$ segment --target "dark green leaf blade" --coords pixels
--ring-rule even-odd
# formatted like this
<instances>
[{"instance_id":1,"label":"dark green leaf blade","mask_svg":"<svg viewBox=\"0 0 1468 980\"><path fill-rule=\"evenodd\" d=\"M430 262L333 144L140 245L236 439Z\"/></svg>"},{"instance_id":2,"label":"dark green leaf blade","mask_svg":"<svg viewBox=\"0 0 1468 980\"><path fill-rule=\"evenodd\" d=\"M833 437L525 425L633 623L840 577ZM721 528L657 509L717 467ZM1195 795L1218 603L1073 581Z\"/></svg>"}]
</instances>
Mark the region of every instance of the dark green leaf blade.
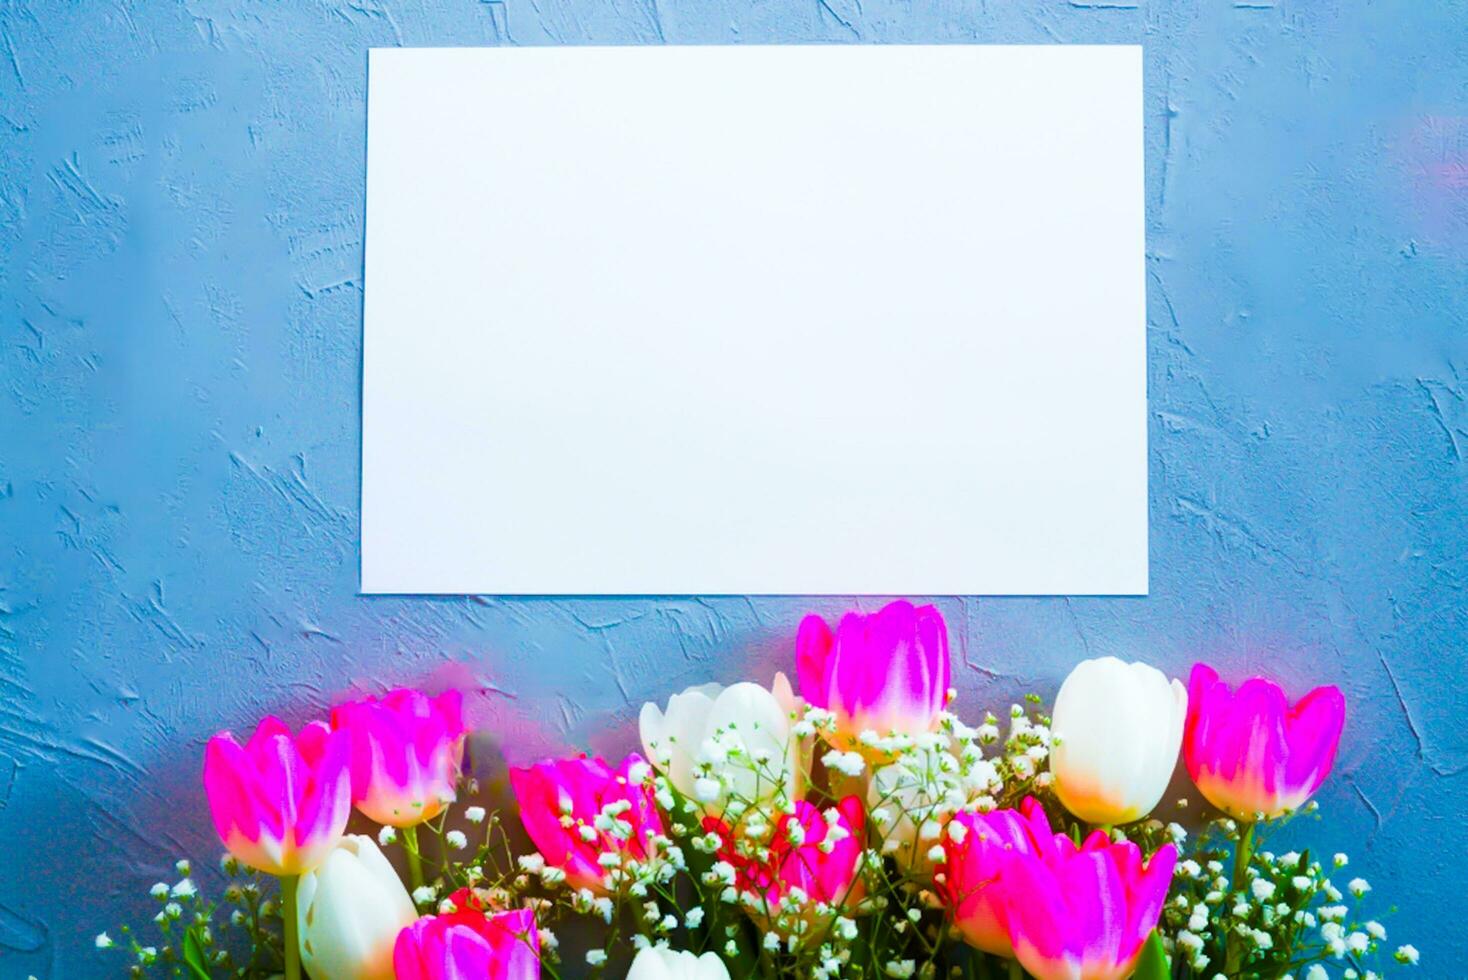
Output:
<instances>
[{"instance_id":1,"label":"dark green leaf blade","mask_svg":"<svg viewBox=\"0 0 1468 980\"><path fill-rule=\"evenodd\" d=\"M210 974L201 941L196 930L191 928L185 933L183 943L183 958L190 971L190 975L197 980L210 980Z\"/></svg>"},{"instance_id":2,"label":"dark green leaf blade","mask_svg":"<svg viewBox=\"0 0 1468 980\"><path fill-rule=\"evenodd\" d=\"M1170 980L1171 972L1169 961L1158 932L1154 930L1144 944L1141 957L1132 976L1132 980Z\"/></svg>"}]
</instances>

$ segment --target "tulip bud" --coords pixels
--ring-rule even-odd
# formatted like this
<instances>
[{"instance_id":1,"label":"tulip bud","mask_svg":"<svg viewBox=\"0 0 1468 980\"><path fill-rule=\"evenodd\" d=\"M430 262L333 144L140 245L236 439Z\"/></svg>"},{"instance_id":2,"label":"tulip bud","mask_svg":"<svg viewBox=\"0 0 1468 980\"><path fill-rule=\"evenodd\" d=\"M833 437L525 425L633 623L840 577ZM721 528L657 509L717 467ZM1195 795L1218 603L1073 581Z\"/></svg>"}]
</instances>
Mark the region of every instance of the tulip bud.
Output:
<instances>
[{"instance_id":1,"label":"tulip bud","mask_svg":"<svg viewBox=\"0 0 1468 980\"><path fill-rule=\"evenodd\" d=\"M461 889L449 897L447 904L453 911L423 917L399 932L394 950L395 980L534 980L541 976L540 937L533 911L527 908L494 913L488 911L481 900L469 889Z\"/></svg>"},{"instance_id":2,"label":"tulip bud","mask_svg":"<svg viewBox=\"0 0 1468 980\"><path fill-rule=\"evenodd\" d=\"M643 704L639 720L640 737L648 757L681 795L703 803L708 812L719 813L730 796L755 804L771 800L783 790L786 804L798 797L799 741L791 732L795 700L786 676L778 673L771 690L746 681L726 687L714 684L690 688L670 698L665 712L652 703ZM699 784L706 766L715 784L711 799Z\"/></svg>"},{"instance_id":3,"label":"tulip bud","mask_svg":"<svg viewBox=\"0 0 1468 980\"><path fill-rule=\"evenodd\" d=\"M899 599L871 615L847 613L834 633L819 616L808 616L801 622L796 643L797 671L801 694L810 705L833 712L837 730L828 737L837 749L857 751L877 761L889 754L863 741L863 735L884 739L897 735L916 735L934 730L946 701L950 680L950 662L946 626L940 613L932 606L917 607Z\"/></svg>"},{"instance_id":4,"label":"tulip bud","mask_svg":"<svg viewBox=\"0 0 1468 980\"><path fill-rule=\"evenodd\" d=\"M1175 770L1188 706L1188 694L1182 683L1143 663L1125 663L1114 657L1104 657L1079 663L1063 683L1054 706L1052 729L1057 740L1050 761L1057 796L1071 813L1092 824L1122 824L1143 818L1158 804Z\"/></svg>"},{"instance_id":5,"label":"tulip bud","mask_svg":"<svg viewBox=\"0 0 1468 980\"><path fill-rule=\"evenodd\" d=\"M605 895L607 872L629 860L645 861L655 852L655 841L664 831L647 779L651 769L641 757L632 753L614 770L603 759L580 757L545 761L529 767L512 767L509 776L525 830L548 866L561 869L571 887ZM617 821L607 821L605 810L610 806L617 810Z\"/></svg>"},{"instance_id":6,"label":"tulip bud","mask_svg":"<svg viewBox=\"0 0 1468 980\"><path fill-rule=\"evenodd\" d=\"M374 822L402 828L414 826L436 816L456 798L456 785L461 772L466 731L461 714L462 694L452 690L432 698L418 691L401 689L379 698L369 697L337 706L332 713L332 725L350 735L352 803Z\"/></svg>"},{"instance_id":7,"label":"tulip bud","mask_svg":"<svg viewBox=\"0 0 1468 980\"><path fill-rule=\"evenodd\" d=\"M856 910L867 893L860 868L865 848L865 815L862 800L852 794L823 810L802 800L778 820L767 846L752 855L739 845L731 828L715 817L704 817L703 828L721 838L719 859L735 870L733 887L766 934L816 934L807 930L811 923L803 920L811 905L825 904L840 909ZM787 899L803 896L793 918L777 914Z\"/></svg>"},{"instance_id":8,"label":"tulip bud","mask_svg":"<svg viewBox=\"0 0 1468 980\"><path fill-rule=\"evenodd\" d=\"M936 889L942 899L955 932L973 947L988 953L1012 959L1013 951L1003 914L1008 885L1002 873L1010 854L1044 854L1058 846L1044 810L1035 798L1026 798L1018 809L1000 809L986 813L962 812L953 817L953 825L942 839L943 860L937 867L941 880ZM954 834L953 827L962 829Z\"/></svg>"},{"instance_id":9,"label":"tulip bud","mask_svg":"<svg viewBox=\"0 0 1468 980\"><path fill-rule=\"evenodd\" d=\"M1232 691L1211 667L1196 663L1190 678L1190 703L1184 741L1184 757L1190 776L1208 801L1238 819L1272 818L1303 806L1331 772L1344 724L1345 702L1341 691L1333 686L1316 687L1291 707L1280 686L1264 678L1251 678Z\"/></svg>"},{"instance_id":10,"label":"tulip bud","mask_svg":"<svg viewBox=\"0 0 1468 980\"><path fill-rule=\"evenodd\" d=\"M634 958L625 980L730 980L727 968L714 952L706 952L700 956L687 951L675 952L667 948L649 947L641 950Z\"/></svg>"},{"instance_id":11,"label":"tulip bud","mask_svg":"<svg viewBox=\"0 0 1468 980\"><path fill-rule=\"evenodd\" d=\"M333 980L393 980L393 948L399 932L418 918L410 898L394 869L369 837L349 834L336 844L319 868L300 877L298 897L298 925L303 965L312 977Z\"/></svg>"},{"instance_id":12,"label":"tulip bud","mask_svg":"<svg viewBox=\"0 0 1468 980\"><path fill-rule=\"evenodd\" d=\"M347 739L321 722L311 723L295 737L280 719L267 716L243 746L227 731L213 736L206 747L203 780L211 815L219 836L232 855L254 869L273 875L298 875L317 866L344 831L351 810Z\"/></svg>"},{"instance_id":13,"label":"tulip bud","mask_svg":"<svg viewBox=\"0 0 1468 980\"><path fill-rule=\"evenodd\" d=\"M1146 861L1135 843L1113 842L1099 829L1078 848L1067 837L1058 834L1052 847L1035 854L1012 852L1004 861L1002 875L1005 886L1003 920L1016 957L1025 972L1039 980L1120 980L1132 976L1146 941L1159 921L1177 859L1176 847L1168 842Z\"/></svg>"}]
</instances>

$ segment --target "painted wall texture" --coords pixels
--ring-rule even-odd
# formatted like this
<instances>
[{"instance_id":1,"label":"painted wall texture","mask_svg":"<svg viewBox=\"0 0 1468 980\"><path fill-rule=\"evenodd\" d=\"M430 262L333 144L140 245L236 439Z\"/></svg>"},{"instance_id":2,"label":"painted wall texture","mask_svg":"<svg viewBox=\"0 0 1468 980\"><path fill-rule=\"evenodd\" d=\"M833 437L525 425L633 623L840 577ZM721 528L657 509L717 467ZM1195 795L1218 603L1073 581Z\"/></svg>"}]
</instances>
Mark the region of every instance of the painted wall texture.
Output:
<instances>
[{"instance_id":1,"label":"painted wall texture","mask_svg":"<svg viewBox=\"0 0 1468 980\"><path fill-rule=\"evenodd\" d=\"M690 683L788 668L797 618L811 608L835 614L850 600L711 598L624 600L365 598L356 596L366 48L395 45L981 42L1146 44L1152 595L1143 599L937 599L952 626L963 709L1001 708L1027 689L1051 694L1068 667L1087 654L1144 657L1179 675L1200 656L1234 674L1269 670L1294 690L1336 680L1351 708L1339 770L1320 796L1329 824L1291 830L1353 853L1353 868L1401 905L1389 927L1427 952L1421 976L1458 977L1468 949L1464 814L1468 812L1468 725L1462 709L1468 598L1468 5L1460 0L363 0L0 1L0 977L96 977L117 969L90 949L95 932L150 913L144 891L181 854L217 854L197 780L203 740L218 727L248 728L265 711L300 722L351 690L405 682L468 684L475 714L513 760L587 744L613 752L632 744L637 705ZM931 459L913 479L942 481L945 461Z\"/></svg>"}]
</instances>

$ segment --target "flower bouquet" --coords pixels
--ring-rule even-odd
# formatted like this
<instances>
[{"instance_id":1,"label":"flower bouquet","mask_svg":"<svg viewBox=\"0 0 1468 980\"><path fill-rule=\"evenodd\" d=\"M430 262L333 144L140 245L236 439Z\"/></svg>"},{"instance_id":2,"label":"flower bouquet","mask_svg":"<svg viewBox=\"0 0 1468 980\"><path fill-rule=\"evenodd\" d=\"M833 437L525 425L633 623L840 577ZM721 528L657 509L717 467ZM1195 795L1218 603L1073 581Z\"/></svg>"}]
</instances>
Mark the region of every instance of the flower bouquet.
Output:
<instances>
[{"instance_id":1,"label":"flower bouquet","mask_svg":"<svg viewBox=\"0 0 1468 980\"><path fill-rule=\"evenodd\" d=\"M221 898L206 898L183 860L178 881L153 886L160 908L149 929L98 935L98 946L120 950L132 975L352 980L568 977L621 973L633 978L1035 978L1039 980L1369 978L1419 957L1412 945L1386 946L1386 929L1362 907L1370 886L1359 878L1338 885L1348 858L1269 850L1270 836L1291 821L1319 816L1311 797L1330 773L1344 721L1344 698L1335 687L1319 687L1292 704L1274 682L1254 677L1234 686L1200 663L1185 686L1147 665L1103 657L1078 664L1045 714L1040 698L965 722L953 710L947 630L938 610L897 601L871 615L848 613L835 628L808 616L795 636L795 690L787 679L694 687L640 712L642 751L615 763L579 755L510 770L517 817L502 819L463 772L466 734L459 694L403 690L342 705L298 731L267 717L244 744L223 732L208 743L202 781L225 854ZM1154 818L1181 755L1203 801L1192 828ZM353 808L380 828L375 836L345 833Z\"/></svg>"}]
</instances>

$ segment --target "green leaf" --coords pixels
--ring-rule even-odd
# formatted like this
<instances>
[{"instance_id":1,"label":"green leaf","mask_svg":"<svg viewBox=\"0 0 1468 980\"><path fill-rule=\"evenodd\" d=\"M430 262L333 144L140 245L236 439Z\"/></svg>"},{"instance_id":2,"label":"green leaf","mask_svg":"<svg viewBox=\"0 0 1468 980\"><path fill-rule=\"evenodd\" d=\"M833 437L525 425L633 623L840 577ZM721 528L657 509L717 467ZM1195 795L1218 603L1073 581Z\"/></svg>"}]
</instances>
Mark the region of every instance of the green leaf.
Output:
<instances>
[{"instance_id":1,"label":"green leaf","mask_svg":"<svg viewBox=\"0 0 1468 980\"><path fill-rule=\"evenodd\" d=\"M1132 980L1170 980L1171 968L1159 934L1155 929L1144 944L1141 957L1132 976Z\"/></svg>"},{"instance_id":2,"label":"green leaf","mask_svg":"<svg viewBox=\"0 0 1468 980\"><path fill-rule=\"evenodd\" d=\"M190 971L190 975L197 980L211 980L202 944L197 931L191 928L184 934L183 949L183 958Z\"/></svg>"}]
</instances>

